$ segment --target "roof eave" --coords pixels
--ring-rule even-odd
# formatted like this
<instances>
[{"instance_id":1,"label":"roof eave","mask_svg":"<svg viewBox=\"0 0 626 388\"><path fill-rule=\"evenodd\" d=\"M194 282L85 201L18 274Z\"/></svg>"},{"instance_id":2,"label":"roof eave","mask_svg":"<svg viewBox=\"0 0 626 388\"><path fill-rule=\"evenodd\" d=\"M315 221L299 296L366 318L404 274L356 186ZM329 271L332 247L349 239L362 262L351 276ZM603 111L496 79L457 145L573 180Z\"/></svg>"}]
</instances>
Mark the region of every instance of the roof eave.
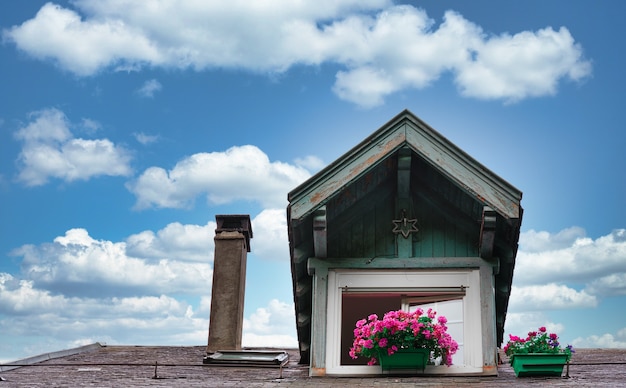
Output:
<instances>
[{"instance_id":1,"label":"roof eave","mask_svg":"<svg viewBox=\"0 0 626 388\"><path fill-rule=\"evenodd\" d=\"M379 162L406 144L415 152L434 166L442 173L473 196L488 205L509 220L521 219L521 204L522 192L478 162L408 110L405 110L395 117L338 159L297 187L288 194L290 218L294 220L303 219L348 184L357 179ZM407 124L414 128L408 130Z\"/></svg>"}]
</instances>

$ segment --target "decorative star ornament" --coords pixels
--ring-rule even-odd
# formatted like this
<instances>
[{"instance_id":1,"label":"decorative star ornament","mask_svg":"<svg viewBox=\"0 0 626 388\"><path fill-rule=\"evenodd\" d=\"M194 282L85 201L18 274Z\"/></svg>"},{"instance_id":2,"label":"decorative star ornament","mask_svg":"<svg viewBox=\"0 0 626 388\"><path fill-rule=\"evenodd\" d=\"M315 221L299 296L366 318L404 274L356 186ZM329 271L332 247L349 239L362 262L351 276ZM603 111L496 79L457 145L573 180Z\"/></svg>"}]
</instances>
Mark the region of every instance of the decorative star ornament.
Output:
<instances>
[{"instance_id":1,"label":"decorative star ornament","mask_svg":"<svg viewBox=\"0 0 626 388\"><path fill-rule=\"evenodd\" d=\"M392 232L396 234L400 233L405 239L409 237L411 233L419 231L417 224L417 219L408 219L406 216L406 211L403 209L401 218L397 220L391 220L394 225Z\"/></svg>"}]
</instances>

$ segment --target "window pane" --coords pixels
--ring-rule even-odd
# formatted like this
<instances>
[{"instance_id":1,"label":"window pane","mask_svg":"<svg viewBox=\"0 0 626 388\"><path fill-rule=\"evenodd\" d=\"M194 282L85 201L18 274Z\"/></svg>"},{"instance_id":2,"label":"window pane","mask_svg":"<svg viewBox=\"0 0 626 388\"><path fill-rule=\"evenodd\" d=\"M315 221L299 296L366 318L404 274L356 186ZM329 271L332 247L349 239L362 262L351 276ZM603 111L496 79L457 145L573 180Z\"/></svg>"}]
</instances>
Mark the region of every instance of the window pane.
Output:
<instances>
[{"instance_id":1,"label":"window pane","mask_svg":"<svg viewBox=\"0 0 626 388\"><path fill-rule=\"evenodd\" d=\"M414 311L418 308L422 309L426 312L430 307L437 312L437 316L445 316L447 320L448 334L458 343L459 347L453 358L453 365L464 365L464 356L463 358L464 347L463 299L452 300L422 304L416 304L410 303L409 311Z\"/></svg>"}]
</instances>

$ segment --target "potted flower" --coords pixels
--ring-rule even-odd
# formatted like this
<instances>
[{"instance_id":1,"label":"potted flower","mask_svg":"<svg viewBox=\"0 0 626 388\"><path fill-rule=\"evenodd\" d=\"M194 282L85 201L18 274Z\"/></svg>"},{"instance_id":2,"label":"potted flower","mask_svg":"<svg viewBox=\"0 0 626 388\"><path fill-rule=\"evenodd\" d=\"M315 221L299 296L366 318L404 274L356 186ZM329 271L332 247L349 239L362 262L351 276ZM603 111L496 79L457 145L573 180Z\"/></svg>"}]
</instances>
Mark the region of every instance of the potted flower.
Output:
<instances>
[{"instance_id":1,"label":"potted flower","mask_svg":"<svg viewBox=\"0 0 626 388\"><path fill-rule=\"evenodd\" d=\"M560 344L557 335L553 333L548 334L546 327L541 327L536 331L531 331L526 338L510 335L510 339L503 349L506 355L510 357L510 362L515 372L517 377L542 375L543 376L561 376L563 370L563 366L571 359L571 355L575 352L570 344L563 348Z\"/></svg>"},{"instance_id":2,"label":"potted flower","mask_svg":"<svg viewBox=\"0 0 626 388\"><path fill-rule=\"evenodd\" d=\"M447 319L443 316L436 317L436 312L429 308L425 315L423 310L418 308L415 312L408 312L400 310L387 312L381 321L375 313L364 319L357 321L354 331L354 341L349 354L355 360L359 355L369 358L368 365L380 363L383 370L398 369L419 369L423 371L427 363L440 358L442 363L448 366L452 364L452 357L458 349L458 345L447 332Z\"/></svg>"}]
</instances>

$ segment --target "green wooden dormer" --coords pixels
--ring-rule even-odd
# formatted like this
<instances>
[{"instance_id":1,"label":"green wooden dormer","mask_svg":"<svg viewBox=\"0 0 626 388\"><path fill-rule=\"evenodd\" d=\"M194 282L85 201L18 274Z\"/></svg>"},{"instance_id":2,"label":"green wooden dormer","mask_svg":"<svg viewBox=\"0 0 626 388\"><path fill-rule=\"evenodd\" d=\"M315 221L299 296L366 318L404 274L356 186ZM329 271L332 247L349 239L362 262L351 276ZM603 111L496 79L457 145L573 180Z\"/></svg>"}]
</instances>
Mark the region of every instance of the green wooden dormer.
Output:
<instances>
[{"instance_id":1,"label":"green wooden dormer","mask_svg":"<svg viewBox=\"0 0 626 388\"><path fill-rule=\"evenodd\" d=\"M301 362L311 365L311 375L372 374L380 373L379 369L351 360L346 354L355 320L371 313L381 314L388 310L433 305L458 317L455 329L461 339L461 352L453 367L428 367L427 374L497 374L496 350L502 340L523 210L520 205L522 193L472 158L406 109L347 153L289 193L287 210L294 298Z\"/></svg>"}]
</instances>

